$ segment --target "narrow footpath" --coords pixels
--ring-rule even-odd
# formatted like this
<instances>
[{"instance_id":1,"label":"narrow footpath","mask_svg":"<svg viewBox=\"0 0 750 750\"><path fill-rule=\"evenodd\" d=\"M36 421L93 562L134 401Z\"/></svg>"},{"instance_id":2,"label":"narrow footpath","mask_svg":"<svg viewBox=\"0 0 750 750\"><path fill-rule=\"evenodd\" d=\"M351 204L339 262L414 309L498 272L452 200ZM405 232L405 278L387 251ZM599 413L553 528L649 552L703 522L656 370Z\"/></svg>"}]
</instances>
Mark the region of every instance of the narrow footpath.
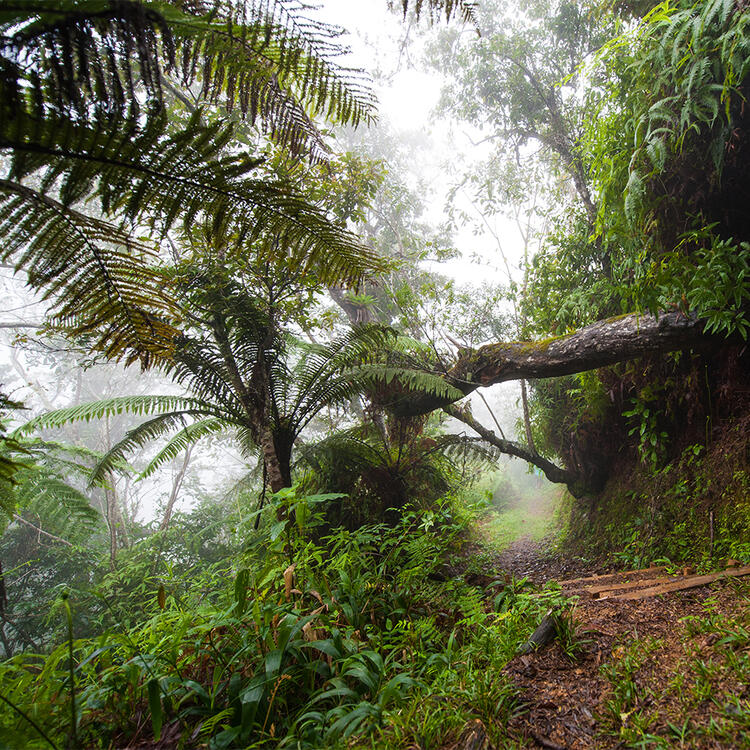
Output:
<instances>
[{"instance_id":1,"label":"narrow footpath","mask_svg":"<svg viewBox=\"0 0 750 750\"><path fill-rule=\"evenodd\" d=\"M562 614L562 636L528 654L515 656L503 670L519 689L519 709L507 727L522 747L575 750L635 747L646 748L700 748L730 750L750 747L750 575L640 599L622 600L611 597L640 590L637 573L588 581L594 593L569 585L572 603ZM537 586L613 571L592 569L591 563L548 554L549 543L537 533L520 535L494 555L494 570L513 580L527 579ZM639 574L643 579L678 580L684 571L666 570ZM478 537L489 543L497 517L477 528ZM598 591L612 585L614 592ZM591 586L605 580L607 585Z\"/></svg>"}]
</instances>

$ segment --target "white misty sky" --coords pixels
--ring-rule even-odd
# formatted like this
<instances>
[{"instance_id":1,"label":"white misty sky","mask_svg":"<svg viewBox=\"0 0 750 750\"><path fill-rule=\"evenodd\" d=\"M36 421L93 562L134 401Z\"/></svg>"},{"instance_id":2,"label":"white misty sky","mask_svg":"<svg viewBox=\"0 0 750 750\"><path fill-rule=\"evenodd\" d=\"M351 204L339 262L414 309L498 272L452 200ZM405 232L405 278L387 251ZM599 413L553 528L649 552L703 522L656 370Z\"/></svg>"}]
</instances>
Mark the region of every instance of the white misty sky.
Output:
<instances>
[{"instance_id":1,"label":"white misty sky","mask_svg":"<svg viewBox=\"0 0 750 750\"><path fill-rule=\"evenodd\" d=\"M326 21L341 26L349 32L343 39L352 50L347 65L365 70L373 76L374 88L379 104L379 119L398 133L417 133L430 146L416 153L412 166L415 176L435 190L426 217L437 225L443 220L444 197L451 183L470 162L485 155L468 140L480 141L480 135L468 132L465 123L456 128L435 115L443 81L443 77L420 66L421 46L420 33L397 13L389 11L387 0L324 0L317 16ZM495 241L487 232L476 235L467 229L456 234L456 244L466 258L441 264L434 269L453 277L461 283L478 284L487 282L507 283L507 276L495 250ZM522 254L522 246L515 227L499 217L496 221L497 230L512 265L517 266ZM471 253L483 258L481 266L468 260ZM421 32L427 29L427 20L420 21Z\"/></svg>"},{"instance_id":2,"label":"white misty sky","mask_svg":"<svg viewBox=\"0 0 750 750\"><path fill-rule=\"evenodd\" d=\"M481 137L474 133L466 133L466 126L451 128L448 122L437 120L434 111L438 103L443 80L439 75L419 68L420 56L418 36L398 14L387 11L387 0L323 0L320 17L345 28L349 33L344 39L352 50L349 65L366 70L376 79L375 90L378 99L380 119L389 123L394 130L405 133L418 131L432 146L416 154L413 169L434 188L435 194L428 216L436 224L441 221L445 193L453 180L468 163L462 153L479 160L483 155L469 140L479 141ZM487 233L475 235L468 229L457 234L455 242L467 259L440 264L435 270L453 277L462 284L507 283L507 277L495 250L495 240ZM484 390L484 395L510 437L514 437L514 423L519 414L519 383L512 382ZM522 257L522 244L515 227L509 221L497 220L497 232L512 265L517 265ZM493 420L480 396L472 395L471 400L474 414L484 425L493 426ZM483 265L471 263L467 257L474 253L482 257ZM465 427L456 422L452 428L460 433ZM403 42L408 35L412 43L408 51Z\"/></svg>"}]
</instances>

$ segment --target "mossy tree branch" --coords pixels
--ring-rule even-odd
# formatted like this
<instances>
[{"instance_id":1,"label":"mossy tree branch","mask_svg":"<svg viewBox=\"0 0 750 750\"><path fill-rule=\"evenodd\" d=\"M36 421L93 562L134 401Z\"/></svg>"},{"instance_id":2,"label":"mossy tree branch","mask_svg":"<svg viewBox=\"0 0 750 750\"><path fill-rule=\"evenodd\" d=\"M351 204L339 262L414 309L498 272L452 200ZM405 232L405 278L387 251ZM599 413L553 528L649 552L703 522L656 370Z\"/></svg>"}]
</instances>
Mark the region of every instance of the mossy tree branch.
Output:
<instances>
[{"instance_id":1,"label":"mossy tree branch","mask_svg":"<svg viewBox=\"0 0 750 750\"><path fill-rule=\"evenodd\" d=\"M476 350L468 349L459 350L457 362L443 374L447 382L466 395L481 387L518 379L539 379L573 374L653 354L661 354L708 344L716 339L704 333L704 323L694 315L675 311L657 315L635 313L598 321L571 334L539 341L523 342L502 342L486 345ZM389 407L400 416L414 416L448 406L452 401L434 394L407 392L400 395Z\"/></svg>"},{"instance_id":2,"label":"mossy tree branch","mask_svg":"<svg viewBox=\"0 0 750 750\"><path fill-rule=\"evenodd\" d=\"M442 408L444 412L467 425L479 435L484 440L495 447L502 453L520 458L542 470L548 480L554 483L566 484L573 495L580 498L585 489L580 478L573 473L558 466L549 461L527 446L500 438L496 434L479 423L469 412L454 405L448 405Z\"/></svg>"}]
</instances>

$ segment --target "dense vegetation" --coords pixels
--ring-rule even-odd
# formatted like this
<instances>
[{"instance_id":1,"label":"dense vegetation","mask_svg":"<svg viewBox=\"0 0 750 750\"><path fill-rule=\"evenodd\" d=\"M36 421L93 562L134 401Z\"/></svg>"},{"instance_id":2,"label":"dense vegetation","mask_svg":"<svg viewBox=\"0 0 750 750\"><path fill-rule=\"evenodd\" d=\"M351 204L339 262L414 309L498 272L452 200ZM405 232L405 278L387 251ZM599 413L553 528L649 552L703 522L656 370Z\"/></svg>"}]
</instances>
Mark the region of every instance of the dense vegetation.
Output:
<instances>
[{"instance_id":1,"label":"dense vegetation","mask_svg":"<svg viewBox=\"0 0 750 750\"><path fill-rule=\"evenodd\" d=\"M21 335L12 343L28 357L1 371L0 474L0 747L401 747L440 748L455 742L470 719L480 719L496 746L523 744L505 726L523 708L505 666L545 612L564 599L554 587L530 593L523 582L500 577L483 589L473 578L489 565L470 540L490 501L512 502L504 454L520 457L572 491L562 505L557 547L630 566L687 561L709 569L728 556L750 564L750 393L747 342L750 325L750 161L746 99L750 88L750 13L742 2L423 2L394 4L422 22L425 61L446 73L440 114L473 126L487 145L481 162L454 173L443 227L430 226L418 191L405 178L411 148L374 129L376 107L366 76L341 64L341 29L322 23L295 2L37 1L0 8L0 263L24 276L46 313L35 350ZM539 356L600 320L603 332L634 313L667 326L693 325L695 340L668 353L650 342L606 368L572 362L561 377L520 381L518 426L507 425L514 409L482 426L463 397L480 383L453 374L487 369L487 345L520 340L514 351ZM499 233L493 235L508 276L505 286L468 290L434 272L434 261L456 256L462 231L493 226L498 216L517 227L522 246L517 274ZM614 696L604 731L633 745L643 741L652 724L624 725L638 703L627 682L653 651L645 641L609 670ZM742 613L723 627L734 676L749 675ZM748 739L750 709L740 706L714 736L731 743ZM569 614L556 620L559 643L572 660L581 647ZM15 376L34 387L42 406L20 403L7 385ZM54 397L23 368L29 360L49 370ZM148 522L138 513L144 486L159 496ZM137 384L123 375L123 364L142 368ZM188 510L177 502L187 486L194 503ZM475 430L461 433L446 413Z\"/></svg>"}]
</instances>

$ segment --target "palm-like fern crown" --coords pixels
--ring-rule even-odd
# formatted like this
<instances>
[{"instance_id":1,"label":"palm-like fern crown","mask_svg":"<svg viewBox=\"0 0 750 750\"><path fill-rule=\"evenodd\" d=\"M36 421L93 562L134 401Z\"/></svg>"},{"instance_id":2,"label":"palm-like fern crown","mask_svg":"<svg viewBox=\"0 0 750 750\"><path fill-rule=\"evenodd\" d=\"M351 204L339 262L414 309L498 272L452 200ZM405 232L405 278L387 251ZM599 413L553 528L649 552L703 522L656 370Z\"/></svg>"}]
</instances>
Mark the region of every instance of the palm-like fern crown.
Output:
<instances>
[{"instance_id":1,"label":"palm-like fern crown","mask_svg":"<svg viewBox=\"0 0 750 750\"><path fill-rule=\"evenodd\" d=\"M29 282L57 302L58 321L77 334L93 335L92 345L112 357L140 357L144 363L170 356L177 310L164 290L164 280L156 267L155 245L133 240L132 229L148 226L155 239L200 221L218 235L233 237L238 246L255 240L262 234L279 236L284 250L324 278L354 281L382 264L356 240L282 182L257 173L258 160L233 148L234 127L225 119L207 125L202 108L220 101L228 108L237 108L284 146L317 160L326 148L312 117L319 115L354 124L372 119L373 103L358 74L335 65L338 30L301 18L298 4L271 0L202 4L88 0L19 0L0 9L0 152L12 155L9 173L0 183L0 258L32 271ZM192 86L197 104L193 116L178 126L166 115L166 88Z\"/></svg>"},{"instance_id":2,"label":"palm-like fern crown","mask_svg":"<svg viewBox=\"0 0 750 750\"><path fill-rule=\"evenodd\" d=\"M6 4L0 15L0 47L3 53L3 97L12 112L25 108L29 85L38 92L35 105L90 119L93 114L136 119L144 113L155 113L164 105L164 76L186 87L199 85L198 101L224 104L229 111L236 107L254 123L258 122L292 150L326 151L320 134L310 118L318 115L355 125L373 118L374 101L359 72L336 65L334 59L346 50L339 42L341 29L300 16L300 4L281 0L235 0L212 2L157 2L81 0L24 0Z\"/></svg>"}]
</instances>

